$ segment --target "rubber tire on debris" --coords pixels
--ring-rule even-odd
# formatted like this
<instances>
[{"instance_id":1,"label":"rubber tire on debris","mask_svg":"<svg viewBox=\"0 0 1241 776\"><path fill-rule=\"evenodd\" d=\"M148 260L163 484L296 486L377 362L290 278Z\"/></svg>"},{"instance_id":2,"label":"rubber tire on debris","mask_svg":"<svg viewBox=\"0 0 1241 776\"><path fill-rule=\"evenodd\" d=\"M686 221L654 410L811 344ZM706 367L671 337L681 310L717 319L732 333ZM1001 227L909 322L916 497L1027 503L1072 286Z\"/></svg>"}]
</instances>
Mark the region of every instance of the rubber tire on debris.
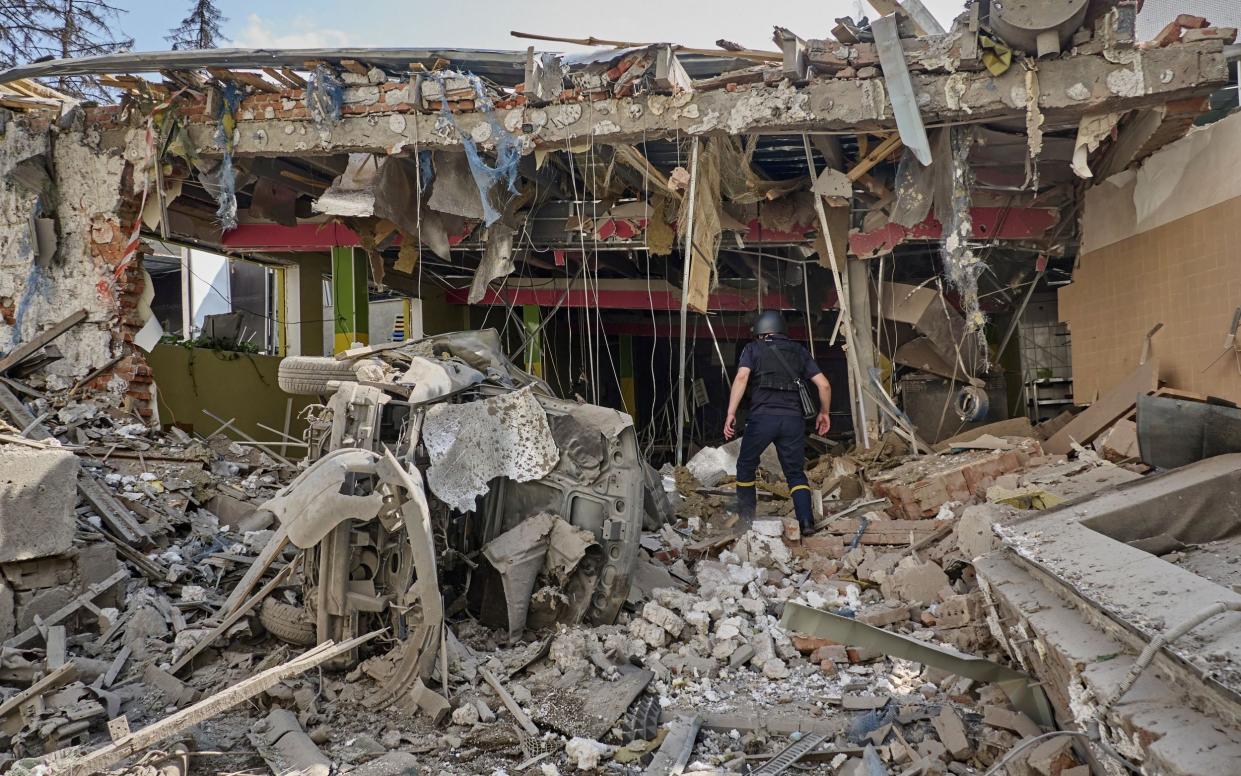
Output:
<instances>
[{"instance_id":1,"label":"rubber tire on debris","mask_svg":"<svg viewBox=\"0 0 1241 776\"><path fill-rule=\"evenodd\" d=\"M642 695L634 701L619 722L621 745L637 740L651 741L658 735L660 718L662 709L657 696L651 695Z\"/></svg>"},{"instance_id":2,"label":"rubber tire on debris","mask_svg":"<svg viewBox=\"0 0 1241 776\"><path fill-rule=\"evenodd\" d=\"M291 356L282 359L278 366L278 386L287 393L297 395L323 395L331 393L327 386L328 382L345 380L351 381L356 379L351 363L337 360L331 357Z\"/></svg>"},{"instance_id":3,"label":"rubber tire on debris","mask_svg":"<svg viewBox=\"0 0 1241 776\"><path fill-rule=\"evenodd\" d=\"M264 601L259 613L259 621L269 633L281 640L297 646L314 646L317 642L316 626L303 607L296 606L268 598Z\"/></svg>"}]
</instances>

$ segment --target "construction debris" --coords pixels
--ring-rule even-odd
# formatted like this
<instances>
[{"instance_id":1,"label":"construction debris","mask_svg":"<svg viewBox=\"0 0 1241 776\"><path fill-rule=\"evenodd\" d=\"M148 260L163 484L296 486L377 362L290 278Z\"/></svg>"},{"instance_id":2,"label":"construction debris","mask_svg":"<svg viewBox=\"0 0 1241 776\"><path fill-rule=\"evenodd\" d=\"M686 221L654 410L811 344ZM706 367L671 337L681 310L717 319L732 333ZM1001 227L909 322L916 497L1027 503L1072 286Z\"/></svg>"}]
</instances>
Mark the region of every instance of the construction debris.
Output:
<instances>
[{"instance_id":1,"label":"construction debris","mask_svg":"<svg viewBox=\"0 0 1241 776\"><path fill-rule=\"evenodd\" d=\"M870 0L877 17L839 17L826 38L774 26L774 50L512 33L587 50L340 49L129 52L18 65L0 77L0 773L23 774L402 773L901 774L1231 773L1241 755L1237 498L1241 487L1241 315L1229 229L1237 217L1236 23L1116 1L966 2L957 19L937 19L921 0ZM766 405L755 394L791 385L760 370L745 405L742 351L755 314L775 311L807 350L819 392L780 417L780 442L762 452L753 482L736 482ZM93 79L119 104L80 103L34 79ZM757 514L737 512L737 489L754 488Z\"/></svg>"}]
</instances>

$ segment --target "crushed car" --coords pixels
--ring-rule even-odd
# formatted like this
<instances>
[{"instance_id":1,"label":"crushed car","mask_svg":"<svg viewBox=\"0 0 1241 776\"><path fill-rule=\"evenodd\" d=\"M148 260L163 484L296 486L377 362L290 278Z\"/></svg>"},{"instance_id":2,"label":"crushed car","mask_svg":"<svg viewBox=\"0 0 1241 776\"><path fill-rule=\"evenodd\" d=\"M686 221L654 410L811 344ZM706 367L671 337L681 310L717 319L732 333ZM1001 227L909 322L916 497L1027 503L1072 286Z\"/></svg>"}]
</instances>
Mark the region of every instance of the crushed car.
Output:
<instances>
[{"instance_id":1,"label":"crushed car","mask_svg":"<svg viewBox=\"0 0 1241 776\"><path fill-rule=\"evenodd\" d=\"M444 639L443 619L466 610L510 635L559 622L611 623L625 601L638 555L640 534L648 511L665 508L647 486L653 479L640 455L631 416L613 409L558 399L545 382L519 369L504 355L495 329L432 336L416 341L353 349L334 358L289 357L280 364L279 383L289 393L321 395L324 401L307 409L306 468L264 506L278 518L281 536L303 552L301 602L267 601L261 619L272 634L294 643L338 642L381 628L388 628L383 647L370 656L352 652L338 658L337 667L346 668L365 660L366 671L381 680L382 691L370 700L377 707L408 698L433 671Z\"/></svg>"}]
</instances>

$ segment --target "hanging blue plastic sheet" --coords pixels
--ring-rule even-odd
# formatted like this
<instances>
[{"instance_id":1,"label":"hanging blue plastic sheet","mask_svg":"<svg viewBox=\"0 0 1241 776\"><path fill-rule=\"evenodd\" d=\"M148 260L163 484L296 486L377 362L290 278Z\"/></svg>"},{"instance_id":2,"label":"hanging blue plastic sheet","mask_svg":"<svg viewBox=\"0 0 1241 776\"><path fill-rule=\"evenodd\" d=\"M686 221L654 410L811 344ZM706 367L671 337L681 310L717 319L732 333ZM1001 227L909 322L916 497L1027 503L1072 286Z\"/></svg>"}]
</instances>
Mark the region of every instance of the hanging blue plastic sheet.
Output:
<instances>
[{"instance_id":1,"label":"hanging blue plastic sheet","mask_svg":"<svg viewBox=\"0 0 1241 776\"><path fill-rule=\"evenodd\" d=\"M239 89L234 83L226 83L220 88L221 102L216 116L217 122L215 142L223 148L221 163L214 176L215 196L217 203L216 215L223 230L227 231L235 228L237 224L236 177L232 162L233 158L233 135L236 124L236 112L243 97Z\"/></svg>"},{"instance_id":2,"label":"hanging blue plastic sheet","mask_svg":"<svg viewBox=\"0 0 1241 776\"><path fill-rule=\"evenodd\" d=\"M319 65L310 73L305 90L304 101L311 119L320 128L338 123L341 119L344 94L344 85L334 72L324 65Z\"/></svg>"},{"instance_id":3,"label":"hanging blue plastic sheet","mask_svg":"<svg viewBox=\"0 0 1241 776\"><path fill-rule=\"evenodd\" d=\"M463 146L473 177L478 188L483 209L485 225L490 226L502 216L501 212L492 204L491 195L496 185L502 181L512 195L519 193L517 186L517 170L521 155L521 140L503 127L495 116L494 105L486 94L481 81L476 75L466 75L476 94L476 107L483 115L491 130L491 137L495 142L496 162L494 166L488 164L481 151L470 135L460 129L446 99L441 100L441 112L445 120L454 127ZM447 89L442 76L436 73L434 77L446 96Z\"/></svg>"}]
</instances>

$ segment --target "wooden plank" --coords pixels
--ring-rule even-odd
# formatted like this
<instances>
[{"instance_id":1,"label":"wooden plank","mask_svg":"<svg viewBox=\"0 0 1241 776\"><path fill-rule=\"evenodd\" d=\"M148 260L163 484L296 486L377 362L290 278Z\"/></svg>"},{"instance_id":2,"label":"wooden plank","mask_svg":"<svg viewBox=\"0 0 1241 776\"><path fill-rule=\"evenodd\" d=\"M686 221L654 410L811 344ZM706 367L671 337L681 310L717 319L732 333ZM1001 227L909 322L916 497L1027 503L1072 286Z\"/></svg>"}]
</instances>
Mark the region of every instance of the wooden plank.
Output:
<instances>
[{"instance_id":1,"label":"wooden plank","mask_svg":"<svg viewBox=\"0 0 1241 776\"><path fill-rule=\"evenodd\" d=\"M101 772L124 759L173 736L185 729L211 718L258 695L286 679L300 674L354 649L385 631L379 630L339 644L328 641L309 650L298 657L248 678L218 693L137 731L118 741L89 753L80 755L60 769L54 769L53 773L69 776L86 776Z\"/></svg>"},{"instance_id":2,"label":"wooden plank","mask_svg":"<svg viewBox=\"0 0 1241 776\"><path fill-rule=\"evenodd\" d=\"M191 663L193 659L236 622L270 594L287 579L297 564L297 560L287 565L268 582L256 593L222 619L220 623L202 637L174 664L168 669L169 673L174 675Z\"/></svg>"},{"instance_id":3,"label":"wooden plank","mask_svg":"<svg viewBox=\"0 0 1241 776\"><path fill-rule=\"evenodd\" d=\"M262 69L264 73L281 85L286 88L292 89L299 88L298 84L290 80L285 74L276 68L264 67Z\"/></svg>"},{"instance_id":4,"label":"wooden plank","mask_svg":"<svg viewBox=\"0 0 1241 776\"><path fill-rule=\"evenodd\" d=\"M124 645L117 654L116 657L101 680L103 689L109 688L114 684L127 662L133 649L128 645Z\"/></svg>"},{"instance_id":5,"label":"wooden plank","mask_svg":"<svg viewBox=\"0 0 1241 776\"><path fill-rule=\"evenodd\" d=\"M70 662L44 676L25 690L11 697L0 705L0 718L4 717L36 697L76 680L78 673L76 663Z\"/></svg>"},{"instance_id":6,"label":"wooden plank","mask_svg":"<svg viewBox=\"0 0 1241 776\"><path fill-rule=\"evenodd\" d=\"M44 618L42 623L44 627L56 625L65 620L83 606L85 601L91 601L117 584L129 578L128 571L123 569L116 572L104 580L89 587L86 592L73 601ZM40 632L38 627L32 626L2 643L3 647L19 648L30 642L38 636Z\"/></svg>"},{"instance_id":7,"label":"wooden plank","mask_svg":"<svg viewBox=\"0 0 1241 776\"><path fill-rule=\"evenodd\" d=\"M527 714L521 708L513 697L490 670L484 667L479 667L478 672L500 697L502 702L513 717L521 729L528 735L536 737L540 735L540 731Z\"/></svg>"},{"instance_id":8,"label":"wooden plank","mask_svg":"<svg viewBox=\"0 0 1241 776\"><path fill-rule=\"evenodd\" d=\"M52 436L42 424L31 425L35 423L35 417L6 385L0 383L0 408L9 415L16 427L20 429L30 429L24 436L34 440L47 440Z\"/></svg>"},{"instance_id":9,"label":"wooden plank","mask_svg":"<svg viewBox=\"0 0 1241 776\"><path fill-rule=\"evenodd\" d=\"M226 618L235 611L250 594L261 577L283 550L288 542L287 530L282 524L276 530L267 544L224 603L217 615Z\"/></svg>"},{"instance_id":10,"label":"wooden plank","mask_svg":"<svg viewBox=\"0 0 1241 776\"><path fill-rule=\"evenodd\" d=\"M83 468L78 479L78 489L81 496L96 511L112 533L122 540L132 545L147 544L151 542L151 535L138 521L131 511L101 485L93 473Z\"/></svg>"},{"instance_id":11,"label":"wooden plank","mask_svg":"<svg viewBox=\"0 0 1241 776\"><path fill-rule=\"evenodd\" d=\"M65 626L61 625L56 625L48 628L45 650L45 666L50 672L58 669L66 664L67 634ZM85 601L83 605L89 605Z\"/></svg>"},{"instance_id":12,"label":"wooden plank","mask_svg":"<svg viewBox=\"0 0 1241 776\"><path fill-rule=\"evenodd\" d=\"M885 159L889 155L904 146L899 134L892 134L868 153L865 153L855 166L848 171L847 176L850 181L856 181ZM859 136L859 140L865 136Z\"/></svg>"},{"instance_id":13,"label":"wooden plank","mask_svg":"<svg viewBox=\"0 0 1241 776\"><path fill-rule=\"evenodd\" d=\"M298 73L288 68L281 68L280 73L297 88L304 88L307 84L306 80L301 77Z\"/></svg>"},{"instance_id":14,"label":"wooden plank","mask_svg":"<svg viewBox=\"0 0 1241 776\"><path fill-rule=\"evenodd\" d=\"M1043 444L1044 451L1051 454L1067 454L1072 451L1072 443L1087 444L1136 405L1138 396L1152 393L1158 389L1158 359L1153 359L1140 366L1115 387L1085 410L1074 417Z\"/></svg>"}]
</instances>

